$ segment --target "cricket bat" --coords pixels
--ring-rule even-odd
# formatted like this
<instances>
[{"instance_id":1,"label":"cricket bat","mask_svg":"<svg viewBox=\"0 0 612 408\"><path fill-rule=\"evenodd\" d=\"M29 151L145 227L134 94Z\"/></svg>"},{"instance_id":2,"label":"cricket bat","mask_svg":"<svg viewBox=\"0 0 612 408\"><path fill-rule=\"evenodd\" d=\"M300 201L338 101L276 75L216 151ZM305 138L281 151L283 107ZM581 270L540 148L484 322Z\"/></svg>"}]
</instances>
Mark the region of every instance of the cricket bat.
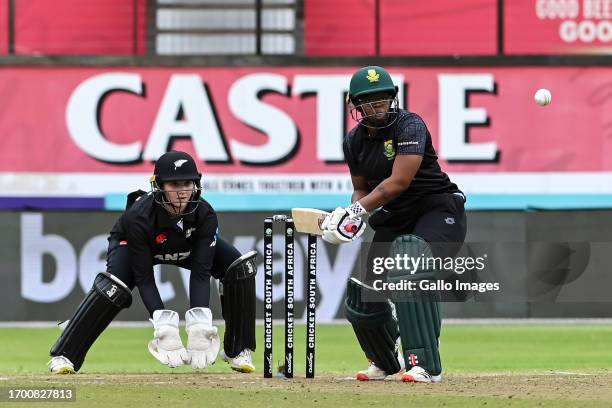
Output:
<instances>
[{"instance_id":1,"label":"cricket bat","mask_svg":"<svg viewBox=\"0 0 612 408\"><path fill-rule=\"evenodd\" d=\"M294 224L297 232L318 235L323 235L321 225L324 220L330 213L322 210L310 208L293 208L291 211ZM356 232L359 226L352 224L348 224L344 227L347 232Z\"/></svg>"}]
</instances>

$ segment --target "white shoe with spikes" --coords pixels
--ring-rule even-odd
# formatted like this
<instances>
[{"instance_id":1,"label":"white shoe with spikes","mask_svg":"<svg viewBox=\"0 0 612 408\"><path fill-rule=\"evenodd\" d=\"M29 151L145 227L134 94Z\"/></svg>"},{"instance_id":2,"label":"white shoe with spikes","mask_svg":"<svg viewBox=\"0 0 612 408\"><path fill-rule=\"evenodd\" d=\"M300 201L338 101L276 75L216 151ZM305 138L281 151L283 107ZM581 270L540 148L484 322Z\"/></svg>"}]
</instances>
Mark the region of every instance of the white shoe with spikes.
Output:
<instances>
[{"instance_id":1,"label":"white shoe with spikes","mask_svg":"<svg viewBox=\"0 0 612 408\"><path fill-rule=\"evenodd\" d=\"M250 373L255 371L255 367L252 361L252 351L248 348L240 352L237 356L232 358L227 356L223 350L221 353L223 360L230 364L232 370L244 373Z\"/></svg>"},{"instance_id":2,"label":"white shoe with spikes","mask_svg":"<svg viewBox=\"0 0 612 408\"><path fill-rule=\"evenodd\" d=\"M428 373L428 371L418 366L413 366L410 370L403 374L401 378L403 382L428 383L437 383L441 382L441 375L432 375Z\"/></svg>"},{"instance_id":3,"label":"white shoe with spikes","mask_svg":"<svg viewBox=\"0 0 612 408\"><path fill-rule=\"evenodd\" d=\"M73 363L67 358L63 356L53 356L47 364L49 367L49 371L53 374L74 374L75 372Z\"/></svg>"}]
</instances>

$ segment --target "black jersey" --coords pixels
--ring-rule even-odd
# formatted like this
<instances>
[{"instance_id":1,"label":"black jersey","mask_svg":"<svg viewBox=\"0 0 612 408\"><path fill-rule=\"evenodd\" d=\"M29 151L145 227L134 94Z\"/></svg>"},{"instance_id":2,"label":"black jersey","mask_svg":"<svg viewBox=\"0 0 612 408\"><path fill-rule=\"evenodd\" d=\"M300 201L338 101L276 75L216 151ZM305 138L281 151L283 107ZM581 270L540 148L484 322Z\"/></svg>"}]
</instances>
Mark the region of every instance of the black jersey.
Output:
<instances>
[{"instance_id":1,"label":"black jersey","mask_svg":"<svg viewBox=\"0 0 612 408\"><path fill-rule=\"evenodd\" d=\"M366 127L358 125L346 135L343 145L344 154L352 176L360 176L364 178L371 190L391 175L395 157L399 155L415 154L423 157L422 162L409 187L397 197L383 206L390 211L405 209L421 197L432 194L461 192L458 188L440 168L430 134L422 118L414 113L400 110L396 122L387 128L378 130L379 134L374 138L370 137Z\"/></svg>"},{"instance_id":2,"label":"black jersey","mask_svg":"<svg viewBox=\"0 0 612 408\"><path fill-rule=\"evenodd\" d=\"M165 209L155 203L153 195L149 193L136 202L121 216L112 229L109 238L111 245L127 245L130 265L135 281L145 305L150 312L164 307L154 280L153 265L160 264L171 264L190 269L190 307L208 307L210 295L210 277L218 231L218 223L216 213L209 203L201 198L197 210L180 218L171 218Z\"/></svg>"}]
</instances>

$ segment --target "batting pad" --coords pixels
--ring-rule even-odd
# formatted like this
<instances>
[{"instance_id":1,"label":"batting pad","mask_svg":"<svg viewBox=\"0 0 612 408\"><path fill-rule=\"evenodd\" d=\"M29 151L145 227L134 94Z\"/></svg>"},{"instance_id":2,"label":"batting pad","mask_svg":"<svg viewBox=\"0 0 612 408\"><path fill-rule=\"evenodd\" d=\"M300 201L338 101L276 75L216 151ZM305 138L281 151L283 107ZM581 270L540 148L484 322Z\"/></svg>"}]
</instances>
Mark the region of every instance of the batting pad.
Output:
<instances>
[{"instance_id":1,"label":"batting pad","mask_svg":"<svg viewBox=\"0 0 612 408\"><path fill-rule=\"evenodd\" d=\"M434 291L414 291L392 292L392 298L395 304L400 334L407 370L414 366L419 366L425 369L432 375L437 375L441 373L441 363L438 342L441 326L441 320L439 310L439 304L436 300L440 294ZM390 256L431 257L432 253L428 243L419 237L412 235L406 235L396 238L392 243ZM421 269L413 272L401 269L390 269L387 278L389 282L398 282L403 280L414 281L433 280L436 276L436 270Z\"/></svg>"},{"instance_id":2,"label":"batting pad","mask_svg":"<svg viewBox=\"0 0 612 408\"><path fill-rule=\"evenodd\" d=\"M226 324L224 338L224 351L227 356L233 358L246 348L254 351L256 347L255 330L255 314L256 308L255 285L255 277L257 270L255 263L256 252L252 251L235 260L228 268L223 279L223 295L221 299L224 319Z\"/></svg>"},{"instance_id":3,"label":"batting pad","mask_svg":"<svg viewBox=\"0 0 612 408\"><path fill-rule=\"evenodd\" d=\"M375 290L353 278L349 278L347 286L347 296L345 302L345 314L353 328L360 345L366 356L389 375L400 372L400 364L397 358L396 341L399 335L397 323L392 314L391 305L387 302L362 302L362 291Z\"/></svg>"},{"instance_id":4,"label":"batting pad","mask_svg":"<svg viewBox=\"0 0 612 408\"><path fill-rule=\"evenodd\" d=\"M100 335L123 308L128 308L132 302L131 292L123 282L109 273L99 273L95 278L93 286L81 303L65 329L50 351L50 356L65 356L73 363L75 371L79 370L83 363L86 355L91 346Z\"/></svg>"}]
</instances>

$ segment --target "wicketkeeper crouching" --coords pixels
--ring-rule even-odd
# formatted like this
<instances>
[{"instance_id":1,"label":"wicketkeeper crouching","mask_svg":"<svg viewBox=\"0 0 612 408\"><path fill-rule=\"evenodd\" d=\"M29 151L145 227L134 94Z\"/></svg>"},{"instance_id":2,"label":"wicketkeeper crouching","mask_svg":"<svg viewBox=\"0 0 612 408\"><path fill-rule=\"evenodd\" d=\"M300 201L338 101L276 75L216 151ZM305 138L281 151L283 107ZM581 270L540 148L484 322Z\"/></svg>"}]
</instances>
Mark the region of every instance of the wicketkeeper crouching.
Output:
<instances>
[{"instance_id":1,"label":"wicketkeeper crouching","mask_svg":"<svg viewBox=\"0 0 612 408\"><path fill-rule=\"evenodd\" d=\"M122 309L131 306L133 288L138 287L140 295L150 315L154 330L148 349L157 360L171 368L189 364L195 369L204 369L214 364L220 349L220 340L209 309L211 275L220 280L222 312L226 325L222 356L234 370L247 373L255 370L251 355L256 346L255 333L255 250L242 256L237 249L219 237L217 216L210 204L201 197L201 176L192 157L184 152L171 151L161 156L156 163L149 193L140 190L129 195L127 208L112 229L109 238L106 273L98 274L91 289L79 306L50 352L49 370L54 374L70 374L79 370L91 345ZM190 308L185 314L185 324L188 340L185 348L179 335L179 313L165 308L154 279L153 266L157 264L171 264L190 270L189 292Z\"/></svg>"}]
</instances>

